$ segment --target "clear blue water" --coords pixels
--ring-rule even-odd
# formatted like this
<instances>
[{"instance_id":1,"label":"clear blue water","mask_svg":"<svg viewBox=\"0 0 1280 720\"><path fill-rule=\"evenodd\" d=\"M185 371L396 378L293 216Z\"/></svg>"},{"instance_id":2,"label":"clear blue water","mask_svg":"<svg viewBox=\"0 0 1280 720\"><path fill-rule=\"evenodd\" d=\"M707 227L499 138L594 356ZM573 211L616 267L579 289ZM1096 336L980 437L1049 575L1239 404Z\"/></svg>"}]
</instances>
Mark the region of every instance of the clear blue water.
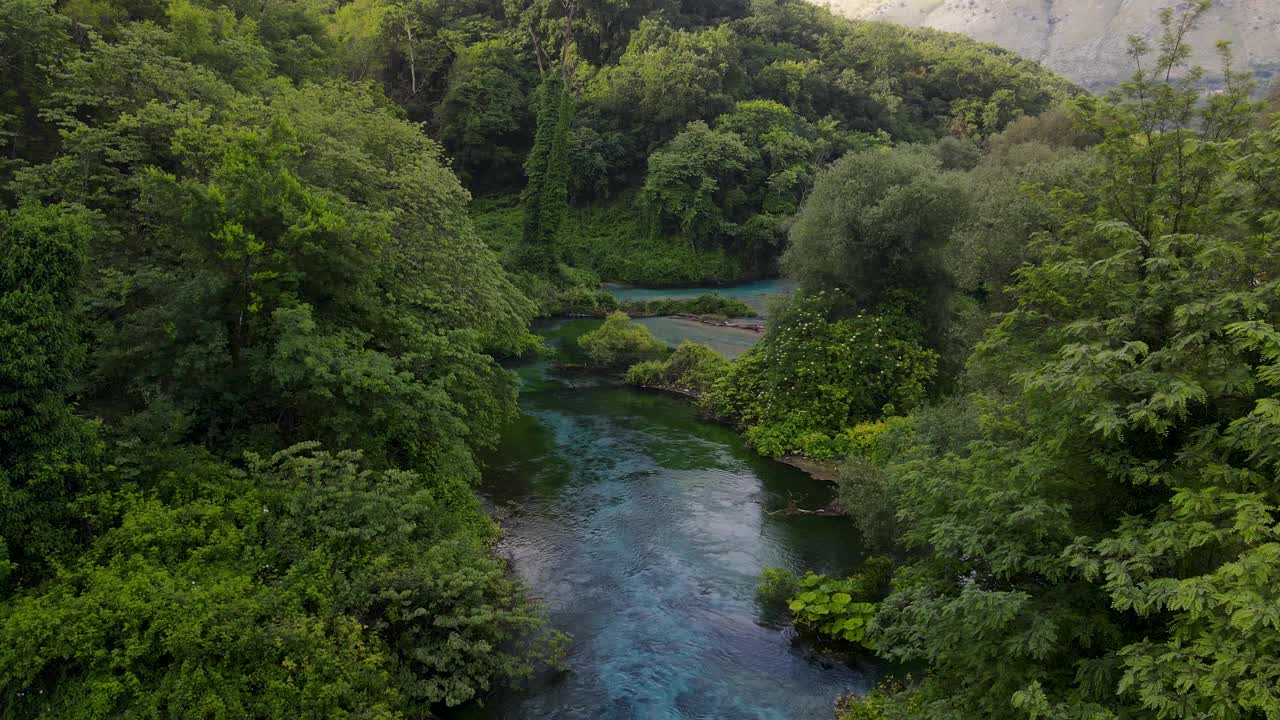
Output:
<instances>
[{"instance_id":1,"label":"clear blue water","mask_svg":"<svg viewBox=\"0 0 1280 720\"><path fill-rule=\"evenodd\" d=\"M765 565L839 573L853 570L863 555L856 533L846 519L768 514L793 498L802 507L822 507L831 496L830 488L790 467L758 457L731 429L699 419L684 400L583 379L560 378L542 364L522 368L521 419L508 429L502 447L491 457L483 489L506 531L499 550L511 556L514 569L548 605L554 626L573 634L565 673L540 678L524 689L499 694L482 707L466 708L463 717L510 720L579 719L830 720L833 700L842 692L865 692L874 682L874 671L811 656L789 633L765 621L754 603L755 578ZM549 335L565 343L590 324L577 321L558 325Z\"/></svg>"},{"instance_id":2,"label":"clear blue water","mask_svg":"<svg viewBox=\"0 0 1280 720\"><path fill-rule=\"evenodd\" d=\"M619 301L631 300L682 299L694 298L706 294L721 295L740 300L762 316L766 316L768 312L768 305L771 298L788 295L795 290L795 283L782 277L737 285L720 287L676 288L643 288L620 285L606 285L605 288Z\"/></svg>"},{"instance_id":3,"label":"clear blue water","mask_svg":"<svg viewBox=\"0 0 1280 720\"><path fill-rule=\"evenodd\" d=\"M686 339L706 345L730 358L737 358L757 343L763 337L762 333L739 328L717 326L677 317L635 318L636 322L649 328L654 335L674 348Z\"/></svg>"}]
</instances>

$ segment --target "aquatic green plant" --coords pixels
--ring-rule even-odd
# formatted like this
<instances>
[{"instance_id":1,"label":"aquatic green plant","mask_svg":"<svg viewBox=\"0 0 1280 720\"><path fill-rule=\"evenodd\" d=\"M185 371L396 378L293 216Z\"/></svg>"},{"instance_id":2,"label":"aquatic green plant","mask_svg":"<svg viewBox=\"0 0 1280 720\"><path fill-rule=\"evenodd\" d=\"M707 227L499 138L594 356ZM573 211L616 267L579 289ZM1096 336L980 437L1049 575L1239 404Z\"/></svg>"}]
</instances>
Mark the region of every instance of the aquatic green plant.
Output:
<instances>
[{"instance_id":1,"label":"aquatic green plant","mask_svg":"<svg viewBox=\"0 0 1280 720\"><path fill-rule=\"evenodd\" d=\"M809 572L800 583L800 591L789 600L788 606L796 623L828 637L849 642L866 644L865 637L867 626L875 613L875 605L869 602L858 601L854 598L862 585L857 578L836 580Z\"/></svg>"}]
</instances>

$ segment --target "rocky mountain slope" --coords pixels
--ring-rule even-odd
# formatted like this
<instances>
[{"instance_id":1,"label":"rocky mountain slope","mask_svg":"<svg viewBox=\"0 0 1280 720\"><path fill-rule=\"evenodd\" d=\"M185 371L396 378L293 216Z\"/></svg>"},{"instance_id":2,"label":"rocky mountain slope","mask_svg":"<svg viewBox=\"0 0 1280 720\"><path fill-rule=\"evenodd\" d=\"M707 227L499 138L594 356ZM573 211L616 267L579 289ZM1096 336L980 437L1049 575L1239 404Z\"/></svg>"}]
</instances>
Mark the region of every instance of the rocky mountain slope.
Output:
<instances>
[{"instance_id":1,"label":"rocky mountain slope","mask_svg":"<svg viewBox=\"0 0 1280 720\"><path fill-rule=\"evenodd\" d=\"M1179 0L817 0L850 17L881 20L960 33L997 44L1037 60L1088 87L1099 88L1123 79L1133 70L1126 55L1129 35L1139 34L1154 37L1158 32L1158 13L1162 8L1179 6ZM1265 83L1280 72L1280 0L1218 0L1203 17L1192 41L1196 50L1194 61L1213 71L1219 67L1215 47L1218 40L1231 40L1239 67L1251 67Z\"/></svg>"}]
</instances>

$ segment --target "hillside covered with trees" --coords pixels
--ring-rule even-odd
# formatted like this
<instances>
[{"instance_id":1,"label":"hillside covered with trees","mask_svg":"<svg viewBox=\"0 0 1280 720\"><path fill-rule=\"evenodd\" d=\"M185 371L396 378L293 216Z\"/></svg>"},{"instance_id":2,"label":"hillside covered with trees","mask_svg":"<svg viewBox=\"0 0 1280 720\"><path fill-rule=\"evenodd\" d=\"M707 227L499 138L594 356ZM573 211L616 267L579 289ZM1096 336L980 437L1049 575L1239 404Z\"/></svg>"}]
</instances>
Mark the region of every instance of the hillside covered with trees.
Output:
<instances>
[{"instance_id":1,"label":"hillside covered with trees","mask_svg":"<svg viewBox=\"0 0 1280 720\"><path fill-rule=\"evenodd\" d=\"M924 672L841 704L843 718L1270 718L1280 713L1280 489L1275 458L1280 137L1276 97L1259 104L1247 78L1228 71L1223 91L1203 99L1184 42L1203 7L1165 16L1158 48L1133 47L1134 79L1107 96L1090 96L1032 62L955 35L842 19L801 0L0 0L0 718L432 718L561 662L565 636L494 549L501 532L475 495L485 455L519 413L513 361L548 352L530 325L539 316L617 311L603 280L674 286L787 274L800 289L771 311L764 340L735 362L694 344L671 351L616 312L581 341L589 361L642 386L676 389L770 457L801 456L838 467L841 504L879 558L848 579L765 571L761 599L781 600L802 632ZM707 300L662 309L741 307Z\"/></svg>"}]
</instances>

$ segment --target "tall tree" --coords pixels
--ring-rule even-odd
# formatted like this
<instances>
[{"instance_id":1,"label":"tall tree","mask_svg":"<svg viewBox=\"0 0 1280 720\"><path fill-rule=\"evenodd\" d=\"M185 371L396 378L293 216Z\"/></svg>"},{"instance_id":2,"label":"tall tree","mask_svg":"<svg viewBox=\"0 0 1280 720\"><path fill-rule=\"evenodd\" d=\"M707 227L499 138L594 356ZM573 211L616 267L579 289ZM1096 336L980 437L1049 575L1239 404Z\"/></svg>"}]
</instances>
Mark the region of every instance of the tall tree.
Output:
<instances>
[{"instance_id":1,"label":"tall tree","mask_svg":"<svg viewBox=\"0 0 1280 720\"><path fill-rule=\"evenodd\" d=\"M565 15L558 60L551 57L536 33L532 35L544 79L538 91L539 106L534 144L525 165L527 183L523 198L525 216L520 263L525 270L547 274L558 266L557 243L568 208L571 138L576 107L573 85L575 70L572 48L572 27L577 5L575 0L563 0Z\"/></svg>"},{"instance_id":2,"label":"tall tree","mask_svg":"<svg viewBox=\"0 0 1280 720\"><path fill-rule=\"evenodd\" d=\"M77 291L83 269L90 226L83 213L59 207L29 205L12 212L0 211L0 589L7 574L15 569L18 582L34 579L74 547L77 527L70 505L90 473L96 450L91 426L74 414L68 398L84 357Z\"/></svg>"},{"instance_id":3,"label":"tall tree","mask_svg":"<svg viewBox=\"0 0 1280 720\"><path fill-rule=\"evenodd\" d=\"M40 114L54 88L55 68L74 53L70 32L70 23L66 17L58 13L53 0L8 0L0 5L0 105L0 199L4 198L4 187L15 169L26 162L48 160L57 146L56 129Z\"/></svg>"},{"instance_id":4,"label":"tall tree","mask_svg":"<svg viewBox=\"0 0 1280 720\"><path fill-rule=\"evenodd\" d=\"M952 231L968 212L968 196L961 175L943 170L937 157L922 148L908 147L847 154L821 174L790 232L790 243L782 259L783 269L810 292L833 287L849 293L859 308L871 308L886 301L893 294L903 290L930 301L930 307L943 308L948 284L941 251Z\"/></svg>"},{"instance_id":5,"label":"tall tree","mask_svg":"<svg viewBox=\"0 0 1280 720\"><path fill-rule=\"evenodd\" d=\"M903 571L875 622L876 645L893 658L928 663L929 675L917 698L930 718L1259 718L1280 715L1280 484L1277 480L1280 272L1274 184L1275 134L1242 138L1254 118L1247 82L1229 70L1227 90L1203 102L1197 85L1199 71L1179 72L1188 52L1184 41L1202 4L1186 15L1164 14L1165 30L1154 65L1140 42L1132 50L1141 71L1107 98L1080 102L1081 120L1099 137L1101 166L1090 182L1094 204L1077 192L1059 194L1062 223L1041 239L1041 261L1021 271L1013 293L1016 306L987 337L973 363L990 378L1001 378L986 392L983 440L945 458L907 463L896 472L907 539L923 556Z\"/></svg>"}]
</instances>

